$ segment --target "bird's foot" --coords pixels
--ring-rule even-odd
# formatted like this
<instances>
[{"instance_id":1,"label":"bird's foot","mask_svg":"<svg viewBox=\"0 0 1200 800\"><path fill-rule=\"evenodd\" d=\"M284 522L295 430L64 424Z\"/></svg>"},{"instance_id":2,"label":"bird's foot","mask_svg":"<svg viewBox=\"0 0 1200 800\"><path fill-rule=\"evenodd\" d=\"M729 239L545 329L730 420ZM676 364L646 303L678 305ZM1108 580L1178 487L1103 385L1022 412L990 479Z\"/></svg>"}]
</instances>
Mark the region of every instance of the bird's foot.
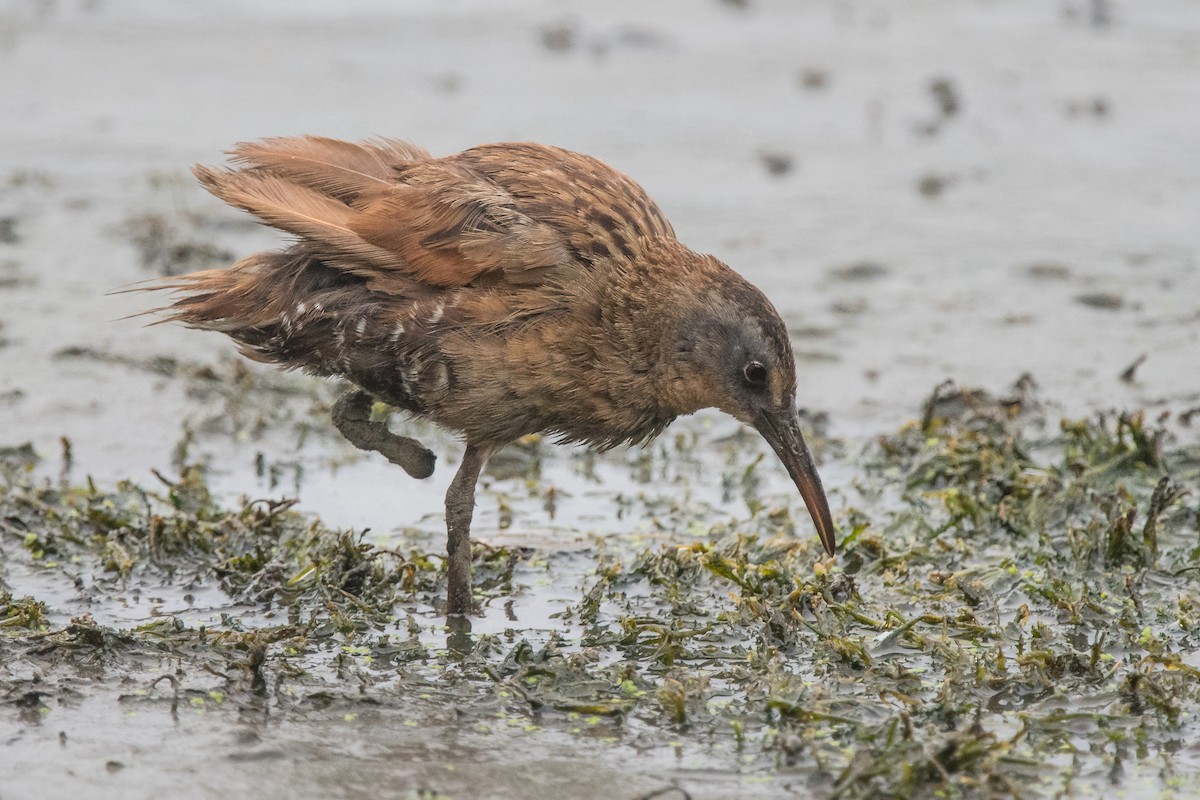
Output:
<instances>
[{"instance_id":1,"label":"bird's foot","mask_svg":"<svg viewBox=\"0 0 1200 800\"><path fill-rule=\"evenodd\" d=\"M410 476L420 479L428 477L433 473L436 459L435 454L414 439L397 435L391 432L384 423L369 419L373 400L368 394L358 389L350 389L336 401L331 410L332 421L342 435L357 448L380 453L391 462L402 467Z\"/></svg>"}]
</instances>

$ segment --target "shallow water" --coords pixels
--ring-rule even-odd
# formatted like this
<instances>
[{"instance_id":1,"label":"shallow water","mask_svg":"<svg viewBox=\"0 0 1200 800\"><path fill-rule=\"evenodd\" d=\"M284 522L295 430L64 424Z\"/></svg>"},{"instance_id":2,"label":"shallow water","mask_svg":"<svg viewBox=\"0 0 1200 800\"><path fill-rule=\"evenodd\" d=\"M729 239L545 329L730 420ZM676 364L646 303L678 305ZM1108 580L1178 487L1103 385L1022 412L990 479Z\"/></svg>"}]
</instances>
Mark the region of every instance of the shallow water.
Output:
<instances>
[{"instance_id":1,"label":"shallow water","mask_svg":"<svg viewBox=\"0 0 1200 800\"><path fill-rule=\"evenodd\" d=\"M1194 154L1200 102L1200 8L1189 2L693 2L574 4L548 2L360 3L349 9L314 3L10 2L0 11L0 269L0 446L32 442L52 476L68 436L73 481L156 483L150 469L173 475L173 454L190 429L189 461L207 463L210 484L222 498L291 494L329 525L371 529L369 540L437 547L441 499L458 455L452 438L417 428L442 455L434 478L417 484L377 457L363 457L330 432L308 381L252 368L254 389L238 394L232 347L221 337L123 318L147 309L146 296L105 292L150 277L172 256L200 268L226 250L237 257L279 241L204 194L186 172L240 139L307 132L351 138L380 134L408 138L442 154L485 141L534 139L596 154L639 180L663 207L684 242L721 257L767 291L791 326L799 360L801 405L828 418L822 474L836 512L857 503L863 445L915 415L931 387L947 378L1000 393L1027 372L1068 416L1115 407L1178 415L1200 405L1200 161ZM38 723L0 712L0 797L143 796L224 796L253 787L265 796L349 796L387 785L413 796L424 786L455 796L599 796L616 784L624 797L644 797L676 780L692 797L769 796L806 792L804 776L737 771L690 747L638 749L636 728L619 730L617 748L546 729L518 741L504 731L465 731L431 707L410 730L389 705L346 722L342 707L271 719L267 710L224 710L176 721L156 710L126 715L100 681ZM637 451L591 458L543 444L537 492L520 478L487 480L474 531L483 542L533 548L538 566L522 561L512 608L493 603L475 631L498 634L515 625L539 642L565 623L553 616L585 591L596 547L636 549L690 540L690 529L748 513L740 491L722 495L744 464L718 443L738 426L716 414L678 423L662 438L650 475ZM87 609L103 625L134 626L165 612L196 626L236 612L216 588L185 601L179 588L164 587L158 604L118 594ZM54 600L54 623L83 612L67 579L9 563L0 576L16 592ZM765 495L783 498L787 479L769 458L759 469ZM168 256L151 253L146 214L160 225ZM671 455L675 434L696 439L695 449ZM148 360L166 356L179 362L174 372ZM553 515L544 505L547 485L557 494ZM1119 376L1144 354L1130 381Z\"/></svg>"}]
</instances>

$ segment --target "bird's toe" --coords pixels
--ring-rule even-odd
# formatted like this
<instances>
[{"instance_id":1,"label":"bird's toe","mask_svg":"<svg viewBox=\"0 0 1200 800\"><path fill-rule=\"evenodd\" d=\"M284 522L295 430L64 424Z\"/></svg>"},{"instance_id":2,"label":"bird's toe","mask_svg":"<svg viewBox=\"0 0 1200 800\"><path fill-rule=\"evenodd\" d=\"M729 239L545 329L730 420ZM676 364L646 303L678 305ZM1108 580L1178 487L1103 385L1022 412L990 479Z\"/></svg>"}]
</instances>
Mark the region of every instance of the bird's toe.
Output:
<instances>
[{"instance_id":1,"label":"bird's toe","mask_svg":"<svg viewBox=\"0 0 1200 800\"><path fill-rule=\"evenodd\" d=\"M429 477L434 471L436 460L436 455L416 440L411 438L392 435L389 438L379 443L378 451L394 464L401 466L412 478L423 479Z\"/></svg>"},{"instance_id":2,"label":"bird's toe","mask_svg":"<svg viewBox=\"0 0 1200 800\"><path fill-rule=\"evenodd\" d=\"M435 454L414 439L393 434L382 421L372 421L370 417L373 399L362 390L352 389L341 396L331 410L332 421L345 438L359 449L381 453L391 462L400 466L412 477L420 479L427 478L433 473L436 460Z\"/></svg>"}]
</instances>

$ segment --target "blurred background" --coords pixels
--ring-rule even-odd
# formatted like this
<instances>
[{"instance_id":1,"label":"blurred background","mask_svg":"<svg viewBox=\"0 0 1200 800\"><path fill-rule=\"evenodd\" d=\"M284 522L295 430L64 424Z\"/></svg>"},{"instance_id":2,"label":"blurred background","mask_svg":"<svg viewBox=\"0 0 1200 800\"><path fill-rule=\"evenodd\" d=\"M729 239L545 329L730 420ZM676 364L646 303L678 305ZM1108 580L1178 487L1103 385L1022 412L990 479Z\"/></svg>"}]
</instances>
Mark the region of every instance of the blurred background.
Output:
<instances>
[{"instance_id":1,"label":"blurred background","mask_svg":"<svg viewBox=\"0 0 1200 800\"><path fill-rule=\"evenodd\" d=\"M931 388L945 378L1000 393L1027 372L1065 413L1127 405L1180 414L1199 404L1200 330L1200 160L1196 150L1200 96L1200 6L1191 0L978 2L917 0L675 0L590 4L533 0L500 4L471 0L330 2L9 1L0 3L0 427L7 445L29 440L43 456L58 453L60 436L71 437L76 467L110 480L170 464L188 415L224 413L178 375L185 365L233 365L232 346L223 337L122 318L154 305L147 295L105 293L138 280L224 264L281 240L199 190L187 170L244 139L310 133L349 139L381 135L410 139L441 155L489 141L534 140L592 153L639 180L668 214L683 242L721 258L765 289L791 325L800 368L799 401L848 442L870 437L914 415ZM249 471L250 452L232 457L227 488L236 489Z\"/></svg>"}]
</instances>

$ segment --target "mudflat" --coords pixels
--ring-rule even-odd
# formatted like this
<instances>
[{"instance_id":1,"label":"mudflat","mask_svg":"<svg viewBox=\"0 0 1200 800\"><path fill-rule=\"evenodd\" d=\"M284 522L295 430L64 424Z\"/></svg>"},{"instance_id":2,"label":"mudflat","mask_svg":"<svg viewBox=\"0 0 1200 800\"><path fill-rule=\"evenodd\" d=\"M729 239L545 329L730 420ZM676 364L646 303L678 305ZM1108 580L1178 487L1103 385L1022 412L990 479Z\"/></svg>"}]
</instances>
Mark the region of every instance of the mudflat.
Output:
<instances>
[{"instance_id":1,"label":"mudflat","mask_svg":"<svg viewBox=\"0 0 1200 800\"><path fill-rule=\"evenodd\" d=\"M289 3L5 3L0 12L0 409L0 797L346 797L510 797L1051 796L1064 792L1184 797L1196 781L1198 472L1196 355L1200 340L1200 165L1193 146L1200 100L1200 13L1191 3L681 2L660 3L360 3L351 8ZM339 440L327 417L339 387L245 363L220 336L145 324L146 296L107 293L140 280L228 263L280 240L203 193L186 169L242 139L295 134L404 137L444 155L484 141L535 140L595 154L644 184L690 247L717 255L766 291L789 325L798 359L800 405L843 541L838 561L823 561L806 513L781 467L733 421L706 413L676 423L652 447L597 455L531 437L498 455L480 486L474 562L484 609L465 655L435 609L445 590L441 499L461 451L453 438L394 414L389 423L439 452L439 471L421 482Z\"/></svg>"}]
</instances>

